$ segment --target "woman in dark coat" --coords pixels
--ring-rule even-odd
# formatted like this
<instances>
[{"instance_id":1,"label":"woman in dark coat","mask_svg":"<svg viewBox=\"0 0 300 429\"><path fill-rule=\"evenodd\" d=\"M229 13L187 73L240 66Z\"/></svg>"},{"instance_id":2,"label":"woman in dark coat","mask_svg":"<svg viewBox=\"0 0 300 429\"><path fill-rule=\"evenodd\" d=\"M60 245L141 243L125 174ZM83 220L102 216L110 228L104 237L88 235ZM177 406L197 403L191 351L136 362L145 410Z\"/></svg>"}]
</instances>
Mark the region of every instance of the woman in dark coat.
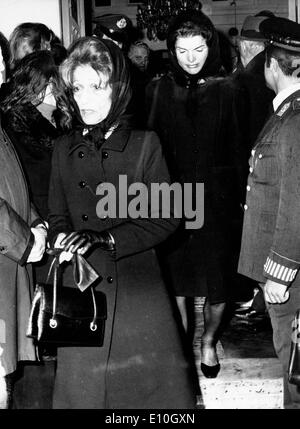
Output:
<instances>
[{"instance_id":1,"label":"woman in dark coat","mask_svg":"<svg viewBox=\"0 0 300 429\"><path fill-rule=\"evenodd\" d=\"M240 183L238 173L239 165L242 161L239 144L240 138L237 114L242 109L238 105L240 97L238 91L229 80L223 77L217 34L212 22L202 12L188 11L180 14L170 23L167 40L171 66L171 71L160 79L149 84L146 90L149 116L148 126L159 135L173 180L183 183L204 183L204 226L200 229L186 230L183 225L163 246L163 264L167 263L168 269L166 273L169 278L177 299L184 327L193 337L194 327L189 320L190 314L187 310L188 298L192 298L192 315L194 297L206 297L204 312L205 329L202 338L202 372L208 377L216 377L220 368L216 351L217 335L228 294L226 287L235 268L233 261L234 249L238 255L239 240L238 227L241 216L239 204Z\"/></svg>"},{"instance_id":2,"label":"woman in dark coat","mask_svg":"<svg viewBox=\"0 0 300 429\"><path fill-rule=\"evenodd\" d=\"M156 133L131 130L126 123L123 115L130 97L129 75L121 50L110 41L87 37L79 40L70 48L68 57L61 67L64 80L75 100L74 107L79 124L66 136L59 138L54 148L49 195L49 209L50 239L54 246L63 248L62 261L71 251L83 254L103 279L95 286L106 294L108 313L103 347L58 347L58 353L53 408L96 408L100 409L129 408L194 408L197 382L196 374L184 355L169 296L162 280L154 248L159 243L165 239L176 229L178 222L172 216L168 219L163 219L160 212L146 218L119 215L120 205L126 204L127 187L135 183L143 183L149 190L151 183L169 182L169 177ZM108 183L116 190L116 197L105 207L102 191ZM72 284L68 266L64 274L64 284Z\"/></svg>"}]
</instances>

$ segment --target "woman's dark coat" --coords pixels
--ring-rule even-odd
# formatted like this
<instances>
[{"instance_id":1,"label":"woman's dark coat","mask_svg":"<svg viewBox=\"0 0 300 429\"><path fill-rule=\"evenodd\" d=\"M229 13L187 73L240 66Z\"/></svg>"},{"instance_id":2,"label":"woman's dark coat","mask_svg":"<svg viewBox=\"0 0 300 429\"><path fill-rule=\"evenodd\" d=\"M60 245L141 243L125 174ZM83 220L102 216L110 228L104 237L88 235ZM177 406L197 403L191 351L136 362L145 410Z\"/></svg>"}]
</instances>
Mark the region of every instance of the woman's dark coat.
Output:
<instances>
[{"instance_id":1,"label":"woman's dark coat","mask_svg":"<svg viewBox=\"0 0 300 429\"><path fill-rule=\"evenodd\" d=\"M159 135L173 180L183 183L204 183L204 224L202 229L177 232L169 241L162 251L168 254L169 269L176 296L208 296L211 303L224 301L226 297L224 287L228 276L236 271L234 258L238 256L239 238L242 212L239 206L245 185L242 181L242 165L247 161L241 145L242 137L241 133L243 109L242 95L236 85L231 80L224 78L201 79L194 85L186 78L178 83L174 74L170 72L159 80L151 82L147 88L147 102L149 115L148 126Z\"/></svg>"},{"instance_id":2,"label":"woman's dark coat","mask_svg":"<svg viewBox=\"0 0 300 429\"><path fill-rule=\"evenodd\" d=\"M169 182L169 176L157 137L154 133L121 129L113 132L99 150L77 131L58 140L54 149L49 197L50 221L50 236L54 237L57 233L86 229L101 231L110 230L116 244L116 251L112 252L96 249L86 258L103 278L96 288L106 294L108 305L108 316L103 348L59 348L54 400L54 408L193 408L195 404L195 376L192 382L190 367L183 353L170 299L161 278L154 247L169 236L179 224L174 218L166 219L159 218L137 219L119 218L109 217L102 213L99 206L101 186L104 182L112 183L116 187L119 198L119 175L126 175L128 185L137 182L145 183L149 188L151 183ZM72 286L72 278L66 269L63 282ZM121 199L126 195L126 189L120 192Z\"/></svg>"}]
</instances>

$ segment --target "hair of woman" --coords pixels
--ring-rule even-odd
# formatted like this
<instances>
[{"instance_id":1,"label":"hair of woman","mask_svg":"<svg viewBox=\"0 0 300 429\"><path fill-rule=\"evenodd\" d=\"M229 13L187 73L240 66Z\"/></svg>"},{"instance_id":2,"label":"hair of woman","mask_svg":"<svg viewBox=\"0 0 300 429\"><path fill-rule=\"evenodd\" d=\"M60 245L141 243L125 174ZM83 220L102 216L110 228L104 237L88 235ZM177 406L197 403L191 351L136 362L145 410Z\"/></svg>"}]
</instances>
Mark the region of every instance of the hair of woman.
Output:
<instances>
[{"instance_id":1,"label":"hair of woman","mask_svg":"<svg viewBox=\"0 0 300 429\"><path fill-rule=\"evenodd\" d=\"M112 75L112 61L105 45L95 37L85 37L74 43L68 50L68 58L63 63L61 67L61 75L67 87L72 89L73 85L73 77L75 69L79 66L88 65L94 69L98 74L100 73L107 78L107 83L110 83L110 79Z\"/></svg>"},{"instance_id":2,"label":"hair of woman","mask_svg":"<svg viewBox=\"0 0 300 429\"><path fill-rule=\"evenodd\" d=\"M48 83L51 83L51 87L52 93L55 98L57 104L57 108L65 115L68 110L68 103L65 92L65 89L57 67L50 51L38 51L30 54L20 60L16 66L9 82L5 97L2 102L2 109L6 111L18 105L29 103L36 105L42 103ZM63 129L67 126L64 119L60 124Z\"/></svg>"},{"instance_id":3,"label":"hair of woman","mask_svg":"<svg viewBox=\"0 0 300 429\"><path fill-rule=\"evenodd\" d=\"M9 40L11 53L11 68L14 68L17 62L25 56L35 51L47 49L49 50L52 37L52 32L45 24L39 23L26 22L19 25L15 28L11 35Z\"/></svg>"},{"instance_id":4,"label":"hair of woman","mask_svg":"<svg viewBox=\"0 0 300 429\"><path fill-rule=\"evenodd\" d=\"M72 101L72 105L69 105L69 113L65 123L71 127L72 122L71 118L75 116L81 122L76 103L73 99L73 79L76 68L80 66L90 66L99 74L99 85L112 85L112 106L108 116L105 120L105 127L109 128L118 119L124 114L127 105L131 96L129 70L124 56L120 48L113 42L109 40L103 40L96 37L82 37L73 43L68 51L68 57L62 64L60 68L62 78L68 91L68 98Z\"/></svg>"},{"instance_id":5,"label":"hair of woman","mask_svg":"<svg viewBox=\"0 0 300 429\"><path fill-rule=\"evenodd\" d=\"M174 51L176 41L178 37L191 37L200 35L204 38L206 42L208 47L210 47L215 30L213 25L209 18L206 15L199 11L187 11L178 15L174 18L170 22L168 30L167 45L169 50Z\"/></svg>"}]
</instances>

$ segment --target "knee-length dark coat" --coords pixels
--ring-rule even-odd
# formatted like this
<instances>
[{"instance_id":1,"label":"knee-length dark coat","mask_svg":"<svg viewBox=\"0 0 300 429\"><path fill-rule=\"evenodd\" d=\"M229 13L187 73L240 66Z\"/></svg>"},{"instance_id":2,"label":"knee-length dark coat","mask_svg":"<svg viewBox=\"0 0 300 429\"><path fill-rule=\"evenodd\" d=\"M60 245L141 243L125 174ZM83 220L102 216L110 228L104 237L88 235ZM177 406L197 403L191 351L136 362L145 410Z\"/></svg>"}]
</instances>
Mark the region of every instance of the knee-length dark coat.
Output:
<instances>
[{"instance_id":1,"label":"knee-length dark coat","mask_svg":"<svg viewBox=\"0 0 300 429\"><path fill-rule=\"evenodd\" d=\"M177 83L173 74L170 73L157 81L151 82L147 89L149 112L149 128L155 130L160 137L169 168L173 176L172 179L184 183L204 183L204 224L201 229L180 231L171 237L169 245L163 252L167 252L171 276L176 295L189 296L208 296L213 303L224 300L226 293L224 287L226 272L235 271L236 267L232 259L234 251L238 256L239 242L239 233L242 217L242 210L240 206L245 185L242 181L242 166L246 161L242 143L242 123L238 120L243 108L240 90L227 78L211 79L190 89L188 80L184 86ZM187 103L193 103L191 112L187 107Z\"/></svg>"},{"instance_id":2,"label":"knee-length dark coat","mask_svg":"<svg viewBox=\"0 0 300 429\"><path fill-rule=\"evenodd\" d=\"M151 183L169 182L169 176L157 136L153 133L116 129L97 151L79 131L62 138L56 143L53 156L49 196L50 224L50 236L54 237L57 233L85 229L100 231L109 230L114 238L117 250L113 253L99 249L94 250L87 259L104 279L96 287L107 295L108 310L104 346L97 348L59 348L54 400L54 408L191 408L195 406L196 382L189 364L183 353L171 302L161 276L154 248L177 228L178 222L175 218L162 219L160 213L158 218L138 219L112 218L97 210L97 205L101 197L95 193L104 182L112 183L117 189L117 198L124 198L126 191L119 188L119 175L126 175L128 185L137 182L145 183L150 190ZM63 283L73 284L66 270Z\"/></svg>"},{"instance_id":3,"label":"knee-length dark coat","mask_svg":"<svg viewBox=\"0 0 300 429\"><path fill-rule=\"evenodd\" d=\"M173 180L183 183L204 183L204 223L202 228L191 230L180 229L164 247L163 253L167 255L166 263L170 267L167 273L170 277L176 296L205 296L209 298L210 303L224 302L227 296L226 283L232 282L236 272L242 217L240 205L245 187L242 176L243 166L247 161L242 143L243 117L244 106L241 92L238 86L230 79L223 77L217 31L209 19L203 14L196 14L192 11L178 15L169 27L167 42L170 59L170 73L151 83L146 87L146 97L148 116L148 127L156 132L160 138ZM178 34L186 22L193 22L195 28L206 28L211 34L207 47L207 56L201 69L194 75L183 70L177 59L175 46Z\"/></svg>"}]
</instances>

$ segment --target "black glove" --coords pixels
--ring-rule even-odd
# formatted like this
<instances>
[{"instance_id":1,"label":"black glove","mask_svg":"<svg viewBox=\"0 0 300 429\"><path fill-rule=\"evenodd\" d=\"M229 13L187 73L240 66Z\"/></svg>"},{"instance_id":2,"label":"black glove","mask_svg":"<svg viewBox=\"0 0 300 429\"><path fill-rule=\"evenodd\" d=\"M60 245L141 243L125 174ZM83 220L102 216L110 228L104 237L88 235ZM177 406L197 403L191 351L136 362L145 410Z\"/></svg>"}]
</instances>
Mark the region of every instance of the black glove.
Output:
<instances>
[{"instance_id":1,"label":"black glove","mask_svg":"<svg viewBox=\"0 0 300 429\"><path fill-rule=\"evenodd\" d=\"M61 242L64 251L69 251L76 254L77 250L79 254L83 254L87 252L91 247L96 245L105 250L114 250L115 248L113 240L111 235L107 231L102 232L98 232L91 230L83 230L79 231L75 231L68 234Z\"/></svg>"}]
</instances>

